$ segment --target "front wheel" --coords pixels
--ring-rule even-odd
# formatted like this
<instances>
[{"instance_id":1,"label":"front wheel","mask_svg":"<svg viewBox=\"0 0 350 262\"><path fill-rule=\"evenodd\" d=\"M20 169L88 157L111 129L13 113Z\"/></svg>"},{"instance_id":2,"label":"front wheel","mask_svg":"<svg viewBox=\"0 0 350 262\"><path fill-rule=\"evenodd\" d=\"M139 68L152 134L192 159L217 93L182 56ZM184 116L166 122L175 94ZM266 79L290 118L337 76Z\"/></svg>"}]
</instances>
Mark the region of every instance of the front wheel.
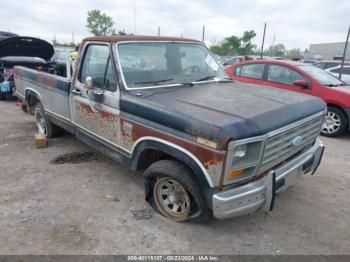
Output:
<instances>
[{"instance_id":1,"label":"front wheel","mask_svg":"<svg viewBox=\"0 0 350 262\"><path fill-rule=\"evenodd\" d=\"M158 213L174 221L182 221L203 222L207 221L210 217L211 212L207 206L201 192L200 187L191 170L186 166L179 162L172 160L161 160L154 163L145 171L146 191L148 194L147 198L152 206Z\"/></svg>"},{"instance_id":2,"label":"front wheel","mask_svg":"<svg viewBox=\"0 0 350 262\"><path fill-rule=\"evenodd\" d=\"M328 137L334 137L342 135L348 128L349 122L346 116L341 109L335 107L329 106L326 113L322 128L321 134Z\"/></svg>"}]
</instances>

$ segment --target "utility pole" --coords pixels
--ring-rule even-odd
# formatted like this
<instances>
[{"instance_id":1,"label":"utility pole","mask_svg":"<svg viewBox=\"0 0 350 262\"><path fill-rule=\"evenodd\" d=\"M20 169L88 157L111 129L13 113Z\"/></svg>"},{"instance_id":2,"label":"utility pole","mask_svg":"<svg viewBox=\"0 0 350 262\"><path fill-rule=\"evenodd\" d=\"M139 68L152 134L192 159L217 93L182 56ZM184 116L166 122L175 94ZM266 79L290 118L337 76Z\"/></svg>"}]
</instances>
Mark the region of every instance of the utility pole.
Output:
<instances>
[{"instance_id":1,"label":"utility pole","mask_svg":"<svg viewBox=\"0 0 350 262\"><path fill-rule=\"evenodd\" d=\"M202 42L204 42L205 32L205 25L203 25L202 34Z\"/></svg>"},{"instance_id":2,"label":"utility pole","mask_svg":"<svg viewBox=\"0 0 350 262\"><path fill-rule=\"evenodd\" d=\"M275 40L275 34L274 34L272 48L272 56L274 56L274 52Z\"/></svg>"},{"instance_id":3,"label":"utility pole","mask_svg":"<svg viewBox=\"0 0 350 262\"><path fill-rule=\"evenodd\" d=\"M74 36L74 32L72 32L72 43L75 44Z\"/></svg>"},{"instance_id":4,"label":"utility pole","mask_svg":"<svg viewBox=\"0 0 350 262\"><path fill-rule=\"evenodd\" d=\"M263 55L264 45L265 38L266 28L266 21L264 25L263 37L262 42L261 53L260 57L262 60Z\"/></svg>"},{"instance_id":5,"label":"utility pole","mask_svg":"<svg viewBox=\"0 0 350 262\"><path fill-rule=\"evenodd\" d=\"M136 36L136 0L134 0L134 33Z\"/></svg>"},{"instance_id":6,"label":"utility pole","mask_svg":"<svg viewBox=\"0 0 350 262\"><path fill-rule=\"evenodd\" d=\"M158 36L160 36L160 27L158 25Z\"/></svg>"},{"instance_id":7,"label":"utility pole","mask_svg":"<svg viewBox=\"0 0 350 262\"><path fill-rule=\"evenodd\" d=\"M350 26L349 26L346 40L345 44L344 49L342 60L341 66L339 74L339 79L341 79L343 71L344 64L346 53L348 43L349 39L350 30Z\"/></svg>"},{"instance_id":8,"label":"utility pole","mask_svg":"<svg viewBox=\"0 0 350 262\"><path fill-rule=\"evenodd\" d=\"M56 46L57 42L56 37L56 33L54 33L53 46Z\"/></svg>"}]
</instances>

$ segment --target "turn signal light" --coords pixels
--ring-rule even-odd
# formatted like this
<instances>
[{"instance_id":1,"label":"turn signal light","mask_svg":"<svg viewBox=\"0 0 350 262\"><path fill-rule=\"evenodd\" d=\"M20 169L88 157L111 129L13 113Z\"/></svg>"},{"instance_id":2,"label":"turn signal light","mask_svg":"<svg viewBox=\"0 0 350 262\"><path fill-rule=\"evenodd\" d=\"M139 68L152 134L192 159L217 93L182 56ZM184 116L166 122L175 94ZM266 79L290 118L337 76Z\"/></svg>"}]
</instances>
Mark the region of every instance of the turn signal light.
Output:
<instances>
[{"instance_id":1,"label":"turn signal light","mask_svg":"<svg viewBox=\"0 0 350 262\"><path fill-rule=\"evenodd\" d=\"M232 170L228 173L227 178L228 180L232 180L243 174L245 171L245 169L235 169L237 170Z\"/></svg>"}]
</instances>

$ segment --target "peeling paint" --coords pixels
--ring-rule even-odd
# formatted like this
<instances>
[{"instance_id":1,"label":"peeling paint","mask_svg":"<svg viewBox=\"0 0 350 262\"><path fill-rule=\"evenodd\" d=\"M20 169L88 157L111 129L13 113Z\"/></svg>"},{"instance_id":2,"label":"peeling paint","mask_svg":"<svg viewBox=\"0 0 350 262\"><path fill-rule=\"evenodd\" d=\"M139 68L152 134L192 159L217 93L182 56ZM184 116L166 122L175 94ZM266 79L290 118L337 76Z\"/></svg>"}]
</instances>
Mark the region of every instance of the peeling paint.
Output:
<instances>
[{"instance_id":1,"label":"peeling paint","mask_svg":"<svg viewBox=\"0 0 350 262\"><path fill-rule=\"evenodd\" d=\"M219 185L223 169L223 162L222 160L212 159L214 160L210 160L204 163L204 167L205 167L212 180L214 185Z\"/></svg>"}]
</instances>

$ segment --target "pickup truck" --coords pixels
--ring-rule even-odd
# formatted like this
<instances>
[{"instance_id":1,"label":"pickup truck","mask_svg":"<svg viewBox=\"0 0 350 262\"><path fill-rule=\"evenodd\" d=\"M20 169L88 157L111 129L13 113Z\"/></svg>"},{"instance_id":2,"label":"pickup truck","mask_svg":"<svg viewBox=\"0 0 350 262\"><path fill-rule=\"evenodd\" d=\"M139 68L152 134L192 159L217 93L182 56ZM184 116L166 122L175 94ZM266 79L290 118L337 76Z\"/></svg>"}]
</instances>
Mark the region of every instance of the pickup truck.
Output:
<instances>
[{"instance_id":1,"label":"pickup truck","mask_svg":"<svg viewBox=\"0 0 350 262\"><path fill-rule=\"evenodd\" d=\"M157 212L174 221L204 221L213 216L220 219L252 213L259 210L273 210L276 194L286 189L302 174L312 175L318 167L322 157L324 146L318 137L326 108L325 103L319 98L272 88L240 83L230 80L203 42L182 38L142 36L104 36L85 38L81 45L75 71L71 80L59 76L22 67L15 67L15 80L17 96L35 115L35 120L39 131L49 137L57 136L63 128L79 139L133 170L144 170L145 198Z\"/></svg>"}]
</instances>

